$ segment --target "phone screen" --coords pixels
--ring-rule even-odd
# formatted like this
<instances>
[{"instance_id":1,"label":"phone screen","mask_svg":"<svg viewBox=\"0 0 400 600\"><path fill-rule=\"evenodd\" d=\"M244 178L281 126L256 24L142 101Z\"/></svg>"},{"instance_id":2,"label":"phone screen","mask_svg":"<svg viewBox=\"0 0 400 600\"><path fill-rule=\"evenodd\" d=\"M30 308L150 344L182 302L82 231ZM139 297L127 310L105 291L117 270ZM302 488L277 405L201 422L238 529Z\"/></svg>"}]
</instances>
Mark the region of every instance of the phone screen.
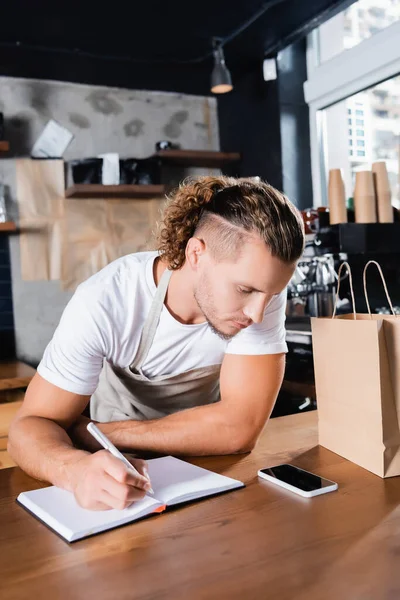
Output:
<instances>
[{"instance_id":1,"label":"phone screen","mask_svg":"<svg viewBox=\"0 0 400 600\"><path fill-rule=\"evenodd\" d=\"M261 472L265 473L265 474L278 479L303 491L312 491L330 486L333 482L289 464L283 464L271 468L261 469Z\"/></svg>"}]
</instances>

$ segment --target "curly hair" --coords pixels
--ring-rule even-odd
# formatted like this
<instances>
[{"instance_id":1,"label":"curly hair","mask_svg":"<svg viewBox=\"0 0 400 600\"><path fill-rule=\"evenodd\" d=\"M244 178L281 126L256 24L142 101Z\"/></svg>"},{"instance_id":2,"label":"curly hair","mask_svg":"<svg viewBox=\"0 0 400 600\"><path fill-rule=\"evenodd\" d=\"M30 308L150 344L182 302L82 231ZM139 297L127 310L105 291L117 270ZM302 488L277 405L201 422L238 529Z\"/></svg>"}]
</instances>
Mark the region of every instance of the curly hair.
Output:
<instances>
[{"instance_id":1,"label":"curly hair","mask_svg":"<svg viewBox=\"0 0 400 600\"><path fill-rule=\"evenodd\" d=\"M185 261L186 246L189 239L207 230L212 250L221 257L226 254L232 258L243 245L243 241L246 236L258 234L270 250L272 255L287 263L295 262L302 254L304 247L304 228L303 221L299 212L286 196L267 183L253 178L243 178L203 176L184 180L169 198L158 233L158 252L172 270L181 268Z\"/></svg>"}]
</instances>

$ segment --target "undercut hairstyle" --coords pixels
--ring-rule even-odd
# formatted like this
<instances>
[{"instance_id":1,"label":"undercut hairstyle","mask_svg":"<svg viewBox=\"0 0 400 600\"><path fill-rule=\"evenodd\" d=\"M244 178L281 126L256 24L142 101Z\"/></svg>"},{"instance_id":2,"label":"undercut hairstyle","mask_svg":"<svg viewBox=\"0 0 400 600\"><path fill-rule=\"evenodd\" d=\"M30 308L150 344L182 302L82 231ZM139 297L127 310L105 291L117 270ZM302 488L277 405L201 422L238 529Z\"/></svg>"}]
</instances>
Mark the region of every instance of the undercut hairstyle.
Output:
<instances>
[{"instance_id":1,"label":"undercut hairstyle","mask_svg":"<svg viewBox=\"0 0 400 600\"><path fill-rule=\"evenodd\" d=\"M222 176L218 177L203 176L184 180L180 185L169 197L158 233L158 252L171 270L180 269L184 265L186 247L190 238L197 237L204 240L217 261L235 260L246 243L256 236L265 242L272 255L285 263L293 263L299 259L304 249L304 224L300 213L285 195L267 183L254 178L235 178Z\"/></svg>"}]
</instances>

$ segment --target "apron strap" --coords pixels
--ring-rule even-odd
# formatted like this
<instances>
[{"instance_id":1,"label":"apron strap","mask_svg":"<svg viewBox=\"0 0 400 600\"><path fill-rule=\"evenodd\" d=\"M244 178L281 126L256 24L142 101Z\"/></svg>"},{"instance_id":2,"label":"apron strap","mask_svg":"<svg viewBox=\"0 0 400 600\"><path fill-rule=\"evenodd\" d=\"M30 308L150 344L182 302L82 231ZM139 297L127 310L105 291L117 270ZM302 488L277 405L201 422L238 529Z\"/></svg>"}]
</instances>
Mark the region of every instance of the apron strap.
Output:
<instances>
[{"instance_id":1,"label":"apron strap","mask_svg":"<svg viewBox=\"0 0 400 600\"><path fill-rule=\"evenodd\" d=\"M147 356L154 339L154 338L158 325L169 283L172 273L170 269L165 269L158 286L148 315L144 325L137 353L130 367L131 371L141 372L141 368Z\"/></svg>"}]
</instances>

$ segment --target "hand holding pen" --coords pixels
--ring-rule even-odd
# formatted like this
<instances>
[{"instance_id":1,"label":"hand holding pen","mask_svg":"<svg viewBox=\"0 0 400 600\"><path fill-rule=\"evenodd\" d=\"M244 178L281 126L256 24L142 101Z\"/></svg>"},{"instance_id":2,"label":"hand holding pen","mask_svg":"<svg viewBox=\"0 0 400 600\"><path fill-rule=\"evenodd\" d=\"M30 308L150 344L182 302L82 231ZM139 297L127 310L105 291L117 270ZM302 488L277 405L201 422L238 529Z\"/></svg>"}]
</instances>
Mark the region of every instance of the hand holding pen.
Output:
<instances>
[{"instance_id":1,"label":"hand holding pen","mask_svg":"<svg viewBox=\"0 0 400 600\"><path fill-rule=\"evenodd\" d=\"M88 430L105 449L93 453L81 452L74 461L60 466L67 476L66 481L66 486L74 495L77 502L81 507L91 510L105 510L114 509L121 510L128 507L134 502L141 500L148 494L152 492L145 461L134 459L134 466L119 452L94 424L90 422ZM96 437L93 432L98 433Z\"/></svg>"},{"instance_id":2,"label":"hand holding pen","mask_svg":"<svg viewBox=\"0 0 400 600\"><path fill-rule=\"evenodd\" d=\"M87 425L87 429L96 440L103 448L107 450L114 456L123 462L127 469L142 478L142 474L138 472L134 466L128 460L112 443L102 431L92 422ZM153 495L154 493L151 487L150 479L146 468L143 470L145 471L144 475L148 481L150 486L148 490L149 494Z\"/></svg>"}]
</instances>

